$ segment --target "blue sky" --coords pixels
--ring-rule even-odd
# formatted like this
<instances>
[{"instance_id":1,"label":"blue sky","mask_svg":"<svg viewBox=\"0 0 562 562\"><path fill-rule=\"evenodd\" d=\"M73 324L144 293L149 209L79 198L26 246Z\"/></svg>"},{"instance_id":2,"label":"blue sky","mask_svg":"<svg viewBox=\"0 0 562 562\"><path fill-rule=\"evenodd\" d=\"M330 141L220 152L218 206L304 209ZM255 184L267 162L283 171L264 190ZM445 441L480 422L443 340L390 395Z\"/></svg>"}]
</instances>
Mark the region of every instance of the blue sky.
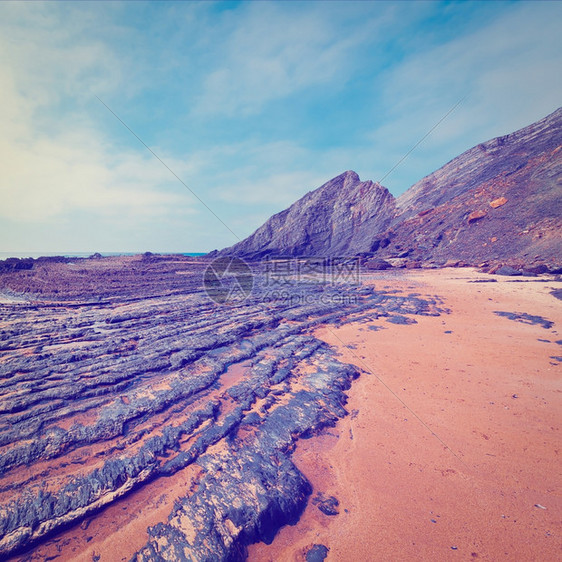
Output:
<instances>
[{"instance_id":1,"label":"blue sky","mask_svg":"<svg viewBox=\"0 0 562 562\"><path fill-rule=\"evenodd\" d=\"M333 2L39 3L0 3L0 155L0 252L208 251L230 245L248 235L273 214L341 172L352 168L364 179L378 180L462 98L456 110L383 182L395 196L474 144L521 128L562 106L562 2ZM96 98L102 99L235 233L228 231Z\"/></svg>"}]
</instances>

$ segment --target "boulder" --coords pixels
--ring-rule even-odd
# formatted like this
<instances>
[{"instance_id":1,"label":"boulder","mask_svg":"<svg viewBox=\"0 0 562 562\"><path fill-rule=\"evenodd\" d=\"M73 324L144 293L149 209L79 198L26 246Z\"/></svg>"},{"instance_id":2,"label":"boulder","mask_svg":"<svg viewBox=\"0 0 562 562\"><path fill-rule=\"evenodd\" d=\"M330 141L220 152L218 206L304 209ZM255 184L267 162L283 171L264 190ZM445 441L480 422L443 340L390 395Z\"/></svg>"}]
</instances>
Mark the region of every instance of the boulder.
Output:
<instances>
[{"instance_id":1,"label":"boulder","mask_svg":"<svg viewBox=\"0 0 562 562\"><path fill-rule=\"evenodd\" d=\"M409 260L406 258L402 258L396 257L394 258L387 258L386 262L387 261L393 266L391 267L400 268L404 268Z\"/></svg>"},{"instance_id":2,"label":"boulder","mask_svg":"<svg viewBox=\"0 0 562 562\"><path fill-rule=\"evenodd\" d=\"M530 267L525 267L523 270L524 273L529 274L533 274L535 275L547 273L549 272L549 268L544 264L534 266Z\"/></svg>"},{"instance_id":3,"label":"boulder","mask_svg":"<svg viewBox=\"0 0 562 562\"><path fill-rule=\"evenodd\" d=\"M319 544L314 544L306 553L306 559L305 557L306 562L322 562L327 556L329 549L325 545Z\"/></svg>"},{"instance_id":4,"label":"boulder","mask_svg":"<svg viewBox=\"0 0 562 562\"><path fill-rule=\"evenodd\" d=\"M499 198L494 200L489 203L492 208L497 208L504 205L508 201L505 197L501 197Z\"/></svg>"},{"instance_id":5,"label":"boulder","mask_svg":"<svg viewBox=\"0 0 562 562\"><path fill-rule=\"evenodd\" d=\"M339 501L333 496L324 496L320 491L312 501L313 504L317 506L320 511L326 515L330 516L334 516L339 514Z\"/></svg>"},{"instance_id":6,"label":"boulder","mask_svg":"<svg viewBox=\"0 0 562 562\"><path fill-rule=\"evenodd\" d=\"M487 216L487 212L482 210L472 211L468 216L467 221L469 224L477 221Z\"/></svg>"},{"instance_id":7,"label":"boulder","mask_svg":"<svg viewBox=\"0 0 562 562\"><path fill-rule=\"evenodd\" d=\"M504 265L500 267L494 272L498 275L509 276L518 276L522 274L521 271L512 267L507 265Z\"/></svg>"},{"instance_id":8,"label":"boulder","mask_svg":"<svg viewBox=\"0 0 562 562\"><path fill-rule=\"evenodd\" d=\"M365 263L365 267L370 270L384 270L389 269L393 267L388 261L380 259L370 259Z\"/></svg>"}]
</instances>

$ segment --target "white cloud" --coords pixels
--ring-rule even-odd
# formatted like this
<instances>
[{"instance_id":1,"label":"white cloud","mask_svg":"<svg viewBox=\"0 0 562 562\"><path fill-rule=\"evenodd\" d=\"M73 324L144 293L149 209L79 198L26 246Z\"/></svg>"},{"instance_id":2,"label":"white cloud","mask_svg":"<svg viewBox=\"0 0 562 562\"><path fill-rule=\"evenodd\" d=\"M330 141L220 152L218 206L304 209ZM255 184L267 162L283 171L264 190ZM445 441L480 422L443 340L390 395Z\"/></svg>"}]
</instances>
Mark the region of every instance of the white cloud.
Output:
<instances>
[{"instance_id":1,"label":"white cloud","mask_svg":"<svg viewBox=\"0 0 562 562\"><path fill-rule=\"evenodd\" d=\"M168 5L156 11L153 5L123 3L79 4L4 3L0 5L0 149L4 163L0 169L0 240L6 245L5 229L11 228L10 244L26 240L41 244L47 224L58 230L57 247L81 228L89 235L75 240L76 250L104 240L105 249L124 249L127 232L134 233L135 248L140 249L153 239L161 241L150 250L177 249L182 238L191 250L232 244L231 234L211 216L188 191L97 102L97 94L138 131L153 148L237 233L255 228L269 216L346 169L355 169L363 179L379 180L463 95L467 99L383 182L396 194L474 144L528 124L561 105L560 34L561 4L511 4L488 10L495 18L477 27L455 20L460 33L452 38L431 19L437 13L433 3L250 3L228 5L205 3ZM481 14L480 8L455 4L445 9Z\"/></svg>"},{"instance_id":2,"label":"white cloud","mask_svg":"<svg viewBox=\"0 0 562 562\"><path fill-rule=\"evenodd\" d=\"M330 179L332 172L335 176L344 170L343 165L350 153L331 153L327 155L294 142L282 141L259 144L251 141L245 141L238 143L213 147L213 151L206 151L205 155L209 158L200 172L201 184L206 171L205 181L209 187L209 197L218 202L235 204L243 210L244 216L253 214L252 208L270 208L270 213L279 211L290 205L309 191L315 189ZM222 170L211 170L215 162L223 162ZM194 156L199 162L199 154Z\"/></svg>"},{"instance_id":3,"label":"white cloud","mask_svg":"<svg viewBox=\"0 0 562 562\"><path fill-rule=\"evenodd\" d=\"M34 9L5 7L0 44L0 120L3 125L0 134L0 151L3 161L0 171L0 216L23 224L47 222L84 211L100 218L112 216L130 222L187 215L193 212L194 199L160 163L142 147L137 151L116 147L103 136L83 112L77 111L73 104L83 105L94 101L93 93L108 92L121 86L121 61L108 46L89 38L86 29L92 20L82 17L67 27L62 24L64 17L39 5ZM162 157L180 177L191 172L195 164L169 157L163 152Z\"/></svg>"},{"instance_id":4,"label":"white cloud","mask_svg":"<svg viewBox=\"0 0 562 562\"><path fill-rule=\"evenodd\" d=\"M58 139L30 139L26 142L7 142L0 139L0 150L5 158L0 177L0 216L22 221L41 221L79 211L87 211L99 215L126 215L133 218L163 217L177 209L189 211L192 201L192 197L178 189L165 191L161 188L177 181L149 154L145 159L133 153L114 156L105 154L99 146L94 146L90 137L83 138L77 133L73 135L75 143L70 144Z\"/></svg>"}]
</instances>

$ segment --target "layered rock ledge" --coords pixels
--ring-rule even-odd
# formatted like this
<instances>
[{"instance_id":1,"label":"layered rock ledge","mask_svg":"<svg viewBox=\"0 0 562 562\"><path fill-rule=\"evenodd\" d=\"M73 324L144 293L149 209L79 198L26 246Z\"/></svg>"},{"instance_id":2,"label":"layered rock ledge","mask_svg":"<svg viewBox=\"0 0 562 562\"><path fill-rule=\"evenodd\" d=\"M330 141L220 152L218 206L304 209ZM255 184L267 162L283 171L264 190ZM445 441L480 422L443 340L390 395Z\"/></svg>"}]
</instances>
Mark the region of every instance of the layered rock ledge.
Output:
<instances>
[{"instance_id":1,"label":"layered rock ledge","mask_svg":"<svg viewBox=\"0 0 562 562\"><path fill-rule=\"evenodd\" d=\"M368 326L382 316L390 319L439 314L437 299L399 295L354 283L324 283L313 276L291 281L284 291L273 294L260 268L255 271L253 291L246 300L223 305L213 303L202 290L202 278L209 261L178 256L47 261L0 275L0 380L0 555L4 557L23 552L64 527L78 523L140 488L190 467L198 469L190 490L176 498L168 519L148 528L148 543L133 555L135 560L243 560L248 543L271 540L281 526L297 520L313 490L291 459L296 440L314 435L346 415L346 391L360 374L357 368L340 361L332 349L312 335L313 327L361 321Z\"/></svg>"}]
</instances>

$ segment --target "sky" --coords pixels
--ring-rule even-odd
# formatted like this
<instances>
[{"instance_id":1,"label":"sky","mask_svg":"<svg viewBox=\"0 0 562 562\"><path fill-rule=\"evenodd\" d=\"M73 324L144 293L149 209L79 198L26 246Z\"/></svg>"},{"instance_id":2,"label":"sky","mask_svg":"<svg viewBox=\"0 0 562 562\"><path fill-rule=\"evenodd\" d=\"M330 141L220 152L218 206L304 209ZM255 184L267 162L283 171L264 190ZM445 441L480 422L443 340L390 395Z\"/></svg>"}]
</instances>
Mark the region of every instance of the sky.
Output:
<instances>
[{"instance_id":1,"label":"sky","mask_svg":"<svg viewBox=\"0 0 562 562\"><path fill-rule=\"evenodd\" d=\"M229 246L249 235L270 216L346 170L355 170L363 180L381 181L395 196L473 145L530 124L562 106L562 3L558 2L257 2L75 2L2 2L0 10L0 253L142 252L204 252ZM395 170L387 172L449 112L447 116Z\"/></svg>"}]
</instances>

